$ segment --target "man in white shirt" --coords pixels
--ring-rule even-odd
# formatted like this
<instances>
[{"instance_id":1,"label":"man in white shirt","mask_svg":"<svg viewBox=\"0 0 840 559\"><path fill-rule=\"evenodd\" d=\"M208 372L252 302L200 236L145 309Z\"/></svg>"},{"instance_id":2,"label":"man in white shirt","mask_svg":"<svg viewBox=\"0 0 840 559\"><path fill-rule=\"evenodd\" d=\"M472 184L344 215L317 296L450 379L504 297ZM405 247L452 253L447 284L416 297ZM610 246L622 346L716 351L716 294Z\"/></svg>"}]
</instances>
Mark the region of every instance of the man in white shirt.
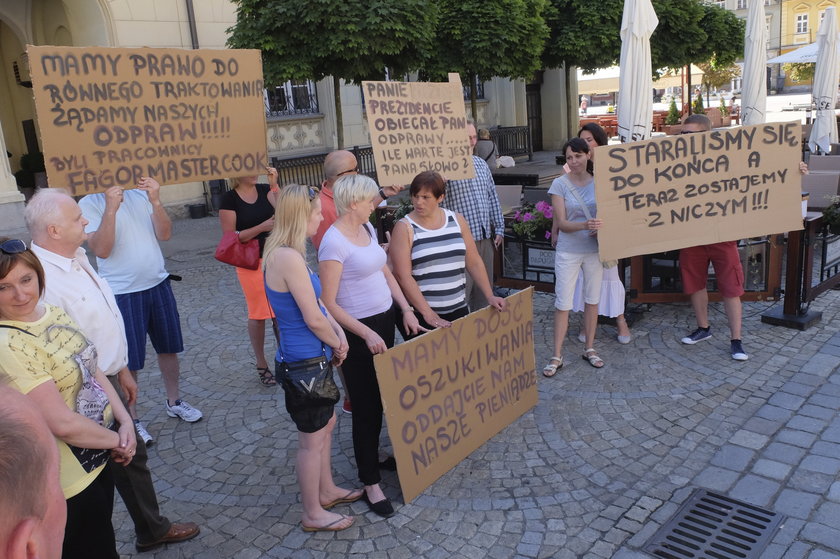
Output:
<instances>
[{"instance_id":1,"label":"man in white shirt","mask_svg":"<svg viewBox=\"0 0 840 559\"><path fill-rule=\"evenodd\" d=\"M81 245L86 239L85 227L87 223L78 204L62 189L42 189L35 194L25 208L24 215L33 242L31 248L41 262L45 273L45 287L44 298L47 303L63 308L78 325L97 350L98 365L114 386L127 408L136 404L137 384L127 366L128 352L123 319L109 284L94 271ZM196 523L173 523L161 515L147 460L146 442L138 435L135 458L126 466L110 464L116 487L123 499L135 525L137 550L145 551L161 545L190 539L200 533Z\"/></svg>"},{"instance_id":2,"label":"man in white shirt","mask_svg":"<svg viewBox=\"0 0 840 559\"><path fill-rule=\"evenodd\" d=\"M201 412L180 398L179 387L180 367L177 353L183 351L183 342L177 306L158 241L170 239L171 233L171 222L160 200L160 185L153 178L143 177L134 190L124 190L119 186L110 187L106 192L87 195L78 203L88 223L84 231L88 234L88 245L97 257L98 273L110 284L123 317L128 345L128 367L136 381L136 373L144 367L147 334L156 352L167 398L165 408L168 415L189 422L195 422L203 417ZM130 408L131 413L136 416L136 409Z\"/></svg>"}]
</instances>

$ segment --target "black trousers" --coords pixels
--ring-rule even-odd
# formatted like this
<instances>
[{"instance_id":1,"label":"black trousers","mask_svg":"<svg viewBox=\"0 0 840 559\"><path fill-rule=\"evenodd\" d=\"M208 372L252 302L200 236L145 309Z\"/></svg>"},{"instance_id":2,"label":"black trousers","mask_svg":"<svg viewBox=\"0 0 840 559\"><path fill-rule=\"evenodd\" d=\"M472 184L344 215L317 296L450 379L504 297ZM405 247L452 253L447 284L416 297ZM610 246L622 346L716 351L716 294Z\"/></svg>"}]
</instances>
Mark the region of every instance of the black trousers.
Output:
<instances>
[{"instance_id":1,"label":"black trousers","mask_svg":"<svg viewBox=\"0 0 840 559\"><path fill-rule=\"evenodd\" d=\"M349 347L348 355L342 365L346 387L353 405L352 422L352 437L360 482L365 485L377 484L380 480L378 452L383 410L380 392L373 361L373 355L362 338L345 329ZM389 348L394 346L395 330L395 311L393 305L388 311L359 320L378 334Z\"/></svg>"},{"instance_id":2,"label":"black trousers","mask_svg":"<svg viewBox=\"0 0 840 559\"><path fill-rule=\"evenodd\" d=\"M159 506L151 474L147 464L148 457L146 445L140 436L136 435L136 453L131 462L126 466L110 461L107 467L111 469L115 486L123 500L134 524L137 542L141 544L146 544L154 542L164 537L169 531L171 524L169 520L160 514ZM107 377L124 405L128 409L126 399L116 375Z\"/></svg>"},{"instance_id":3,"label":"black trousers","mask_svg":"<svg viewBox=\"0 0 840 559\"><path fill-rule=\"evenodd\" d=\"M106 465L92 483L82 492L67 500L67 519L61 559L120 559L117 552L113 526L111 521L114 498L114 482L108 465Z\"/></svg>"}]
</instances>

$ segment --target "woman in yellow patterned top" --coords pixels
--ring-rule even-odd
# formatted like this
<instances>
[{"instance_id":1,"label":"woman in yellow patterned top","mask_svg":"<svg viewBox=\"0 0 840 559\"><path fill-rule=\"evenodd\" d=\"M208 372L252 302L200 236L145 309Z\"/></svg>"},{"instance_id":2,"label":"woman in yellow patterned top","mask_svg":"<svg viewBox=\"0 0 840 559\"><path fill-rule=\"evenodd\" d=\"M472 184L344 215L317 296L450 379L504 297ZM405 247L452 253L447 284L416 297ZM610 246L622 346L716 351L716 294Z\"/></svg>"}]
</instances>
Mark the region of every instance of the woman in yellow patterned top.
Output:
<instances>
[{"instance_id":1,"label":"woman in yellow patterned top","mask_svg":"<svg viewBox=\"0 0 840 559\"><path fill-rule=\"evenodd\" d=\"M62 558L118 558L111 519L114 487L110 472L105 466L109 459L126 464L133 458L136 441L133 421L102 372L96 367L96 350L64 311L39 301L44 289L44 273L40 262L21 240L0 238L0 381L7 383L31 399L44 417L58 444L61 460L60 471L61 483L68 506Z\"/></svg>"}]
</instances>

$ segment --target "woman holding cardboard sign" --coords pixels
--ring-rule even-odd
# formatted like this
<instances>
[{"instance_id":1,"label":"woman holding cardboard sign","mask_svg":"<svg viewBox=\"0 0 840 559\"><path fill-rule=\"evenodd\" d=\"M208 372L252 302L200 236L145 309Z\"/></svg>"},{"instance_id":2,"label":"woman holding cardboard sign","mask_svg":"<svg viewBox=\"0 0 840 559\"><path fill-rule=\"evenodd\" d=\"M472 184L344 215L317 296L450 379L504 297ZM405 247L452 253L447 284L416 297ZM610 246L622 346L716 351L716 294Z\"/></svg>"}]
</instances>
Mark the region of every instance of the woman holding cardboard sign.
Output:
<instances>
[{"instance_id":1,"label":"woman holding cardboard sign","mask_svg":"<svg viewBox=\"0 0 840 559\"><path fill-rule=\"evenodd\" d=\"M586 341L583 359L596 368L604 367L604 363L594 348L594 342L603 271L598 252L597 231L603 223L596 216L594 182L589 144L581 138L573 138L564 144L563 149L569 169L568 173L554 180L550 188L554 216L552 230L552 243L555 247L555 272L556 292L554 322L555 355L543 369L544 376L552 378L563 365L562 347L568 330L569 312L572 308L574 290L578 275L583 271L584 289L584 328Z\"/></svg>"},{"instance_id":2,"label":"woman holding cardboard sign","mask_svg":"<svg viewBox=\"0 0 840 559\"><path fill-rule=\"evenodd\" d=\"M410 194L414 210L394 226L389 251L394 273L407 297L414 306L424 328L447 327L453 321L468 314L470 310L466 302L465 272L469 272L491 306L501 310L505 304L504 299L494 296L484 265L474 243L469 227L463 216L440 207L445 195L445 181L436 171L425 171L415 177L410 186Z\"/></svg>"},{"instance_id":3,"label":"woman holding cardboard sign","mask_svg":"<svg viewBox=\"0 0 840 559\"><path fill-rule=\"evenodd\" d=\"M368 220L379 198L377 183L365 175L354 174L341 176L333 185L333 196L339 217L323 236L319 250L319 266L323 286L322 301L344 330L349 344L349 351L343 366L344 378L353 405L352 424L354 451L360 480L365 486L364 498L373 512L386 518L394 514L393 506L380 487L379 439L382 426L383 408L373 360L374 355L384 352L394 345L396 315L399 310L405 329L414 335L422 330L407 301L387 265L387 256L378 242L374 231Z\"/></svg>"}]
</instances>

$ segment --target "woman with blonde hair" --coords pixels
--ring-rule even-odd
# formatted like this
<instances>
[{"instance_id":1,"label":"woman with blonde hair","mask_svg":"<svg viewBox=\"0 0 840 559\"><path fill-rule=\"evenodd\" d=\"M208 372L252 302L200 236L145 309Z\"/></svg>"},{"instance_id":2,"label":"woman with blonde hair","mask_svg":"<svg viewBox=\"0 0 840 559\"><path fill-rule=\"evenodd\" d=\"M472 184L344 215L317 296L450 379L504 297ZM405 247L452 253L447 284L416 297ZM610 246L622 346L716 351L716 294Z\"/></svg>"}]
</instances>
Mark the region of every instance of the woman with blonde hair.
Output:
<instances>
[{"instance_id":1,"label":"woman with blonde hair","mask_svg":"<svg viewBox=\"0 0 840 559\"><path fill-rule=\"evenodd\" d=\"M375 181L364 175L344 175L333 184L333 193L339 217L323 236L319 251L319 265L323 283L323 300L326 307L344 329L350 349L343 367L344 376L353 406L352 423L354 451L360 480L365 486L365 499L373 512L385 518L394 514L393 506L380 487L379 458L378 454L383 408L373 360L374 355L384 352L394 345L396 315L399 310L406 331L413 334L423 331L387 264L387 256L378 243L374 230L368 220L375 207L379 189Z\"/></svg>"},{"instance_id":2,"label":"woman with blonde hair","mask_svg":"<svg viewBox=\"0 0 840 559\"><path fill-rule=\"evenodd\" d=\"M276 357L275 375L285 393L285 406L299 432L299 446L296 463L297 475L303 504L302 527L304 531L338 531L351 527L355 518L328 511L336 505L357 501L364 493L360 490L346 490L335 485L331 468L331 439L335 421L334 406L340 397L333 379L333 366L340 365L347 355L347 341L342 330L320 303L321 285L318 276L306 266L306 238L315 234L322 217L318 189L290 183L278 195L273 228L265 247L264 267L266 293L277 319L280 336Z\"/></svg>"},{"instance_id":3,"label":"woman with blonde hair","mask_svg":"<svg viewBox=\"0 0 840 559\"><path fill-rule=\"evenodd\" d=\"M258 176L238 177L231 179L234 188L223 195L218 214L223 233L235 231L240 242L245 243L255 238L258 240L262 257L265 241L274 224L274 211L278 188L277 177L277 170L271 167L266 167L269 184L258 183ZM250 341L255 357L259 381L265 386L274 386L276 382L269 368L264 353L265 331L265 320L274 317L266 299L261 267L255 270L236 267L236 273L246 300L248 315L247 329Z\"/></svg>"}]
</instances>

